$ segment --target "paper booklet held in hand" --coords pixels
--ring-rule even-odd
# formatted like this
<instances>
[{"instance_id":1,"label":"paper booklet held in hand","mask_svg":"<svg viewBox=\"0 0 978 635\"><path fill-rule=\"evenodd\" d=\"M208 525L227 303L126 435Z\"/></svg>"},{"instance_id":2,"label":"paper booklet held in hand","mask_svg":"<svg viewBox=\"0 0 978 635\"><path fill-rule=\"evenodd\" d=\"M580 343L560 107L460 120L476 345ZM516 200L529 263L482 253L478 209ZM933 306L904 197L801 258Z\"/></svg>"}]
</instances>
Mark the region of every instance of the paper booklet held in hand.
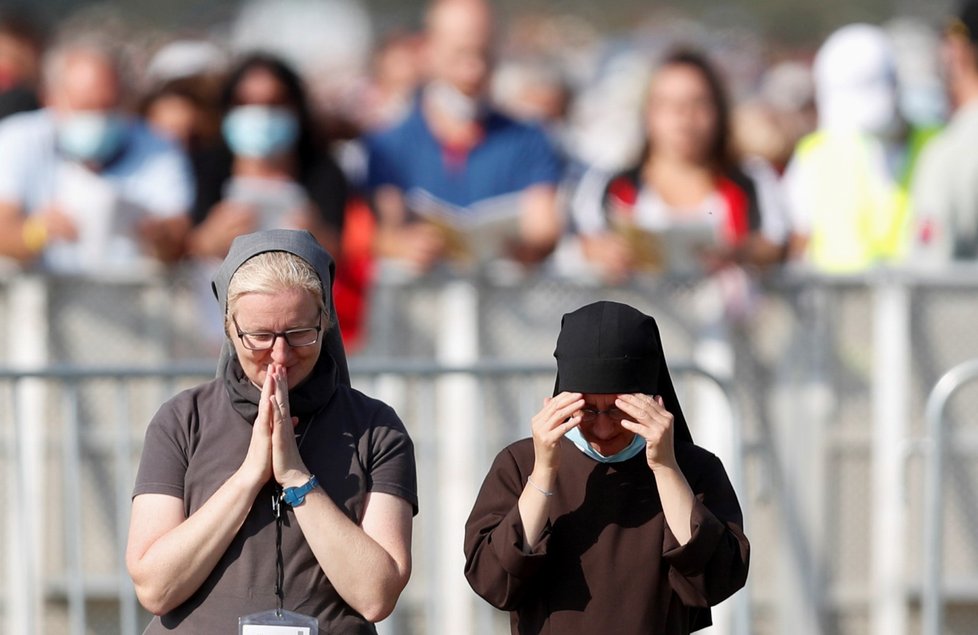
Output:
<instances>
[{"instance_id":1,"label":"paper booklet held in hand","mask_svg":"<svg viewBox=\"0 0 978 635\"><path fill-rule=\"evenodd\" d=\"M510 245L518 240L520 235L521 193L517 192L484 199L466 207L457 206L441 199L422 189L415 188L406 193L405 202L409 210L421 219L439 229L445 238L447 255L452 260L465 264L478 265L506 256Z\"/></svg>"},{"instance_id":2,"label":"paper booklet held in hand","mask_svg":"<svg viewBox=\"0 0 978 635\"><path fill-rule=\"evenodd\" d=\"M636 268L640 270L690 275L702 274L704 270L704 253L717 246L717 229L711 225L699 223L671 225L660 230L651 230L628 223L614 223L614 229L628 244L634 256Z\"/></svg>"},{"instance_id":3,"label":"paper booklet held in hand","mask_svg":"<svg viewBox=\"0 0 978 635\"><path fill-rule=\"evenodd\" d=\"M296 182L244 177L233 177L224 187L223 196L227 200L247 206L256 214L257 230L262 230L284 228L291 229L290 219L307 207L309 202L304 189Z\"/></svg>"},{"instance_id":4,"label":"paper booklet held in hand","mask_svg":"<svg viewBox=\"0 0 978 635\"><path fill-rule=\"evenodd\" d=\"M108 269L129 267L138 260L141 254L136 237L136 227L145 212L122 197L117 185L79 165L65 161L57 170L55 202L62 212L72 219L78 232L78 240L73 242L55 241L49 246L46 256L50 267L54 270L69 273L100 273Z\"/></svg>"}]
</instances>

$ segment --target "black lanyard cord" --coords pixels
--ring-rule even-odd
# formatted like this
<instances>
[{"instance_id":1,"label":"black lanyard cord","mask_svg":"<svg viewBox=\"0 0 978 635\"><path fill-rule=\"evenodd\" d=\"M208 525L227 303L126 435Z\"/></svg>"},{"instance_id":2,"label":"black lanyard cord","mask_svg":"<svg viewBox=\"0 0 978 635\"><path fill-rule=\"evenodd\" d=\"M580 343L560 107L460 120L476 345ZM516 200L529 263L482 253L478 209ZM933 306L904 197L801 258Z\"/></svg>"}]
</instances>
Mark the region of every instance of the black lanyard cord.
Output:
<instances>
[{"instance_id":1,"label":"black lanyard cord","mask_svg":"<svg viewBox=\"0 0 978 635\"><path fill-rule=\"evenodd\" d=\"M281 616L284 606L284 557L282 547L282 537L284 520L283 515L283 491L280 485L275 485L273 492L272 508L276 519L276 571L275 594L278 600L278 615ZM324 404L306 424L302 433L298 435L297 449L300 450L314 419L326 408Z\"/></svg>"},{"instance_id":2,"label":"black lanyard cord","mask_svg":"<svg viewBox=\"0 0 978 635\"><path fill-rule=\"evenodd\" d=\"M282 511L281 488L275 487L273 491L273 498L272 505L276 520L276 571L275 594L278 600L278 615L281 615L284 607L284 559L282 547L282 530L284 522Z\"/></svg>"}]
</instances>

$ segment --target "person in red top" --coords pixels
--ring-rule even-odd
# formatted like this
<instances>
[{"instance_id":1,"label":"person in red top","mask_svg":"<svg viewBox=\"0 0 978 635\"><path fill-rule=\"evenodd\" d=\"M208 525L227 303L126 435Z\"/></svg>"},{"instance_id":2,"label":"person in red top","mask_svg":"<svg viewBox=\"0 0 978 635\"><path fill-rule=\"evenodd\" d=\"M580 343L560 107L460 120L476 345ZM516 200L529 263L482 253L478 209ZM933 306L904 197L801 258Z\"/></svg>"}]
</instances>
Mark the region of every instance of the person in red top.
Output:
<instances>
[{"instance_id":1,"label":"person in red top","mask_svg":"<svg viewBox=\"0 0 978 635\"><path fill-rule=\"evenodd\" d=\"M696 256L707 272L735 264L764 266L781 260L785 233L775 172L758 158L739 161L731 146L729 105L718 73L701 53L681 50L666 57L656 69L649 88L645 112L647 136L639 164L612 177L593 171L584 176L572 203L572 213L584 259L596 267L605 279L618 283L646 265L627 229L632 227L656 234L682 226L709 236L711 244ZM669 261L657 265L669 269Z\"/></svg>"}]
</instances>

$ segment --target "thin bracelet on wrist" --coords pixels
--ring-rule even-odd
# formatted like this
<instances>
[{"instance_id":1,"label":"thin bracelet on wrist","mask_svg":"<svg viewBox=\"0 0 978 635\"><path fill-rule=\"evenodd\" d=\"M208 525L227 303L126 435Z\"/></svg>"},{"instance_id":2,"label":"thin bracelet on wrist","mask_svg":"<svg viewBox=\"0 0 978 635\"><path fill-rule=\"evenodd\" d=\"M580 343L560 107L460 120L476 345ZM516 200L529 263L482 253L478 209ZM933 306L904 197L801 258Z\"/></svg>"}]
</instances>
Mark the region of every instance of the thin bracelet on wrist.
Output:
<instances>
[{"instance_id":1,"label":"thin bracelet on wrist","mask_svg":"<svg viewBox=\"0 0 978 635\"><path fill-rule=\"evenodd\" d=\"M537 485L527 476L527 483L546 497L552 496L555 492L545 490Z\"/></svg>"}]
</instances>

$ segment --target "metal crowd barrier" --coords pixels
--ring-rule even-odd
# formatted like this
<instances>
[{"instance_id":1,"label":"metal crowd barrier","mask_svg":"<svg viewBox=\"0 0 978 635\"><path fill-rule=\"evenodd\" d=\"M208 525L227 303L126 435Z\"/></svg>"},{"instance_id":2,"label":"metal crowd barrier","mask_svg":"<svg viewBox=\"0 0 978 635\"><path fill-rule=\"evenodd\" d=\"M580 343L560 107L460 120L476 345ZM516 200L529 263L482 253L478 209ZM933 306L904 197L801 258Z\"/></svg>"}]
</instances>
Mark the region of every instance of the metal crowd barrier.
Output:
<instances>
[{"instance_id":1,"label":"metal crowd barrier","mask_svg":"<svg viewBox=\"0 0 978 635\"><path fill-rule=\"evenodd\" d=\"M940 270L882 269L844 278L792 271L754 283L733 316L718 314L704 283L651 276L617 288L536 273L515 279L487 276L378 281L372 292L367 335L354 366L366 391L392 403L414 429L420 461L430 463L447 450L436 419L446 391L459 402L471 397L476 422L490 422L478 438L461 438L479 469L503 443L525 433L525 422L553 386L550 371L506 381L484 359L549 360L561 314L597 299L621 300L656 316L670 359L691 359L724 380L735 397L745 438L744 503L751 515L747 534L758 542L751 561L751 632L802 635L908 635L917 631L925 591L933 592L917 550L927 513L920 468L932 469L914 440L924 436L925 399L945 370L978 355L974 316L978 308L978 263ZM57 362L166 368L174 360L214 354L201 339L206 316L200 311L192 280L179 274L115 280L52 279L34 275L0 276L0 366L49 369ZM963 454L957 441L952 455L945 454L943 537L945 544L942 628L947 635L971 635L978 620L978 584L958 584L978 570L978 501L973 495L978 453ZM12 457L15 446L6 394L25 393L18 407L30 424L61 425L67 405L43 397L72 402L39 377L16 380L8 373L0 383L0 456ZM28 432L17 447L50 455L38 483L25 473L26 491L0 486L0 508L34 513L23 501L44 500L44 475L57 490L87 487L60 476L60 465L76 453L55 437L42 442ZM444 500L466 499L472 484L457 485L446 470L442 489L423 490L416 548L425 555L442 539L433 513ZM52 632L68 632L68 579L61 574L24 601L9 602L30 592L0 585L0 617L18 612L41 616L41 597L59 597L65 617ZM420 571L397 615L407 632L435 632L416 625L452 623L445 601L410 595L425 575ZM88 386L76 398L80 420L97 422L79 429L82 455L117 443L96 415L110 412L118 399L92 402ZM144 378L156 388L140 388L128 396L132 408L163 402L163 384L184 379ZM18 562L41 556L12 543L0 556L0 570L19 580ZM116 597L119 575L101 570L85 579L89 599L94 584L105 598ZM477 607L466 612L473 625L464 635L483 635L499 624L492 615ZM70 544L35 537L33 544L51 560L70 553ZM44 534L37 522L7 513L0 532L19 523L32 535ZM117 624L118 605L90 601L89 622L108 612ZM89 510L83 503L77 513L103 531L117 531ZM449 565L422 588L447 586ZM482 379L462 373L439 373L431 369L481 369ZM115 552L107 548L97 560L115 562ZM210 364L201 365L198 378L212 375ZM124 508L105 504L112 519ZM129 424L145 426L151 413ZM92 558L84 541L83 564Z\"/></svg>"},{"instance_id":2,"label":"metal crowd barrier","mask_svg":"<svg viewBox=\"0 0 978 635\"><path fill-rule=\"evenodd\" d=\"M0 583L0 630L17 634L64 632L73 635L90 633L130 635L140 632L149 616L139 607L123 561L134 470L147 420L146 407L157 406L179 388L214 377L214 362L200 361L149 367L60 365L34 369L0 369L0 423L0 472L5 468L12 478L0 494L0 504L10 511L0 533L6 537L5 570ZM458 413L439 412L439 391L456 387L452 379L474 380L480 402L472 407L469 428L485 433L471 438L469 485L478 485L494 454L508 442L527 435L529 419L552 389L554 365L491 360L452 365L423 360L355 360L350 361L354 386L395 406L407 425L416 444L421 510L415 529L415 572L393 616L380 625L380 633L448 633L451 624L464 620L461 632L477 635L501 631L506 617L477 598L465 585L456 553L446 553L460 527L446 521L468 513L475 490L460 498L444 493L444 425L458 426ZM725 464L746 508L740 412L729 383L692 364L673 363L669 365L682 395L684 382L700 379L718 388L729 410L733 446L725 455ZM725 622L716 632L737 635L750 634L750 596L746 589L733 599ZM85 399L103 383L109 383L108 406ZM90 487L93 471L101 478L102 489ZM107 425L93 425L89 417L109 417ZM459 598L466 607L446 606L451 596ZM500 404L517 404L513 410L493 410Z\"/></svg>"},{"instance_id":3,"label":"metal crowd barrier","mask_svg":"<svg viewBox=\"0 0 978 635\"><path fill-rule=\"evenodd\" d=\"M973 359L955 366L943 375L929 394L926 404L927 442L928 457L925 474L924 527L923 536L924 572L922 596L922 613L923 635L942 635L944 631L944 585L943 574L944 486L945 456L947 449L945 409L949 401L960 388L978 379L978 359Z\"/></svg>"}]
</instances>

